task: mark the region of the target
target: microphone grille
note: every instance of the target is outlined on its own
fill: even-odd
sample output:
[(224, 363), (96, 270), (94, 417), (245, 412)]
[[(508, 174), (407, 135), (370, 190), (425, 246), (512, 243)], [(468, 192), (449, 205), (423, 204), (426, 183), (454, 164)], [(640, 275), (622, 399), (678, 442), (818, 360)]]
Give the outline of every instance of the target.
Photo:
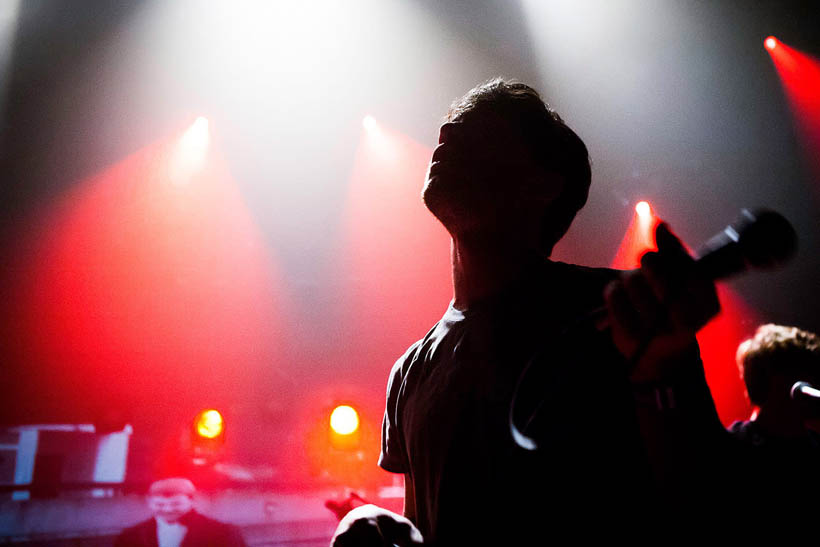
[(730, 226), (737, 232), (738, 238), (737, 242), (747, 262), (754, 267), (765, 268), (773, 267), (782, 264), (792, 257), (796, 251), (797, 245), (797, 235), (791, 224), (785, 217), (774, 211), (766, 209), (759, 209), (751, 210), (743, 209), (737, 222)]

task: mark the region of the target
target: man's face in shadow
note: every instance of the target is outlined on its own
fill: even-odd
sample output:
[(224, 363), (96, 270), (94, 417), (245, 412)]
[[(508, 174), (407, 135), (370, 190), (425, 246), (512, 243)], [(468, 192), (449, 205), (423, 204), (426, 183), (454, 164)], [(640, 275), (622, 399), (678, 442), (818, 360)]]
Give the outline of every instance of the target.
[(520, 231), (537, 231), (544, 211), (562, 189), (561, 178), (545, 171), (536, 159), (532, 143), (527, 142), (520, 130), (499, 114), (489, 111), (468, 113), (454, 122), (448, 122), (440, 127), (439, 144), (433, 153), (422, 195), (426, 205), (452, 232), (468, 231), (472, 229), (496, 229), (506, 227)]
[(148, 505), (154, 516), (170, 523), (176, 522), (193, 508), (193, 499), (187, 495), (181, 494), (177, 494), (169, 496), (148, 496)]

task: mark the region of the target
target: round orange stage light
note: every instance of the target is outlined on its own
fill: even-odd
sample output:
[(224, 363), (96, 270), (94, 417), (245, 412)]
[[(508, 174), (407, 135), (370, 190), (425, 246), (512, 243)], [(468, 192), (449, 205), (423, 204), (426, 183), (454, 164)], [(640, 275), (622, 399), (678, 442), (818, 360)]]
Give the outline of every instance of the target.
[(340, 435), (349, 435), (355, 432), (359, 426), (359, 419), (357, 411), (353, 407), (346, 405), (340, 405), (333, 410), (330, 417), (330, 426), (333, 431)]
[(222, 416), (216, 409), (208, 409), (200, 412), (197, 416), (195, 424), (195, 430), (199, 436), (210, 439), (214, 439), (220, 436), (224, 430), (224, 421)]
[(641, 201), (636, 204), (635, 209), (636, 213), (641, 217), (645, 218), (651, 216), (651, 208), (648, 202), (644, 201)]
[(777, 45), (777, 39), (772, 36), (770, 36), (765, 39), (764, 44), (765, 48), (772, 52)]

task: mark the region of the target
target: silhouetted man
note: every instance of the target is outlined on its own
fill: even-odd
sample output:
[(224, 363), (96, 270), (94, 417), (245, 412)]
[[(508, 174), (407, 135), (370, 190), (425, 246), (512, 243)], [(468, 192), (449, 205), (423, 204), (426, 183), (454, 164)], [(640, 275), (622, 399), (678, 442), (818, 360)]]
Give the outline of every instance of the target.
[(768, 324), (759, 327), (754, 336), (739, 345), (736, 358), (749, 398), (754, 407), (753, 413), (748, 420), (732, 424), (730, 430), (737, 439), (758, 446), (790, 440), (809, 443), (814, 434), (820, 429), (820, 419), (815, 406), (805, 407), (791, 396), (792, 386), (797, 382), (807, 382), (815, 386), (820, 386), (820, 337), (813, 333), (794, 327)]
[[(440, 321), (396, 362), (389, 379), (380, 464), (385, 470), (405, 474), (405, 514), (419, 528), (427, 543), (441, 545), (499, 545), (538, 544), (571, 532), (573, 541), (603, 533), (610, 537), (640, 533), (660, 493), (686, 483), (677, 461), (668, 458), (680, 436), (718, 423), (702, 375), (694, 334), (719, 308), (712, 283), (695, 275), (692, 260), (664, 224), (657, 230), (659, 252), (644, 256), (642, 270), (619, 277), (618, 272), (553, 262), (547, 259), (587, 199), (591, 174), (587, 150), (580, 138), (526, 85), (497, 79), (477, 87), (452, 105), (434, 151), (422, 195), (425, 205), (451, 234), (454, 298)], [(538, 441), (538, 451), (526, 451), (515, 444), (509, 430), (510, 405), (520, 376), (535, 355), (524, 391), (537, 394), (524, 432)], [(610, 329), (593, 321), (590, 312), (605, 305)]]
[(749, 420), (736, 422), (728, 429), (737, 444), (728, 465), (729, 471), (738, 475), (737, 508), (748, 515), (753, 514), (759, 526), (772, 525), (798, 527), (802, 525), (808, 531), (814, 527), (820, 505), (816, 494), (820, 489), (820, 414), (816, 401), (795, 400), (789, 395), (795, 382), (807, 382), (816, 386), (820, 385), (820, 337), (810, 332), (793, 327), (769, 324), (758, 327), (755, 336), (739, 345), (737, 360), (750, 400), (755, 407)]

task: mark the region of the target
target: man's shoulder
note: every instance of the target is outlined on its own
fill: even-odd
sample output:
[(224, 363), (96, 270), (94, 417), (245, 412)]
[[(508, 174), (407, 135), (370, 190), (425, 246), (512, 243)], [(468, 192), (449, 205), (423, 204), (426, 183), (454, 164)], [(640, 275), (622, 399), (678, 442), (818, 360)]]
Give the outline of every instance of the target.
[(145, 520), (123, 529), (119, 534), (115, 542), (115, 547), (126, 546), (151, 545), (150, 538), (156, 538), (156, 522), (153, 517)]
[(194, 510), (183, 517), (180, 522), (188, 527), (193, 526), (206, 526), (215, 529), (226, 529), (233, 528), (233, 525), (214, 519)]
[[(208, 517), (196, 511), (192, 511), (180, 519), (181, 524), (185, 525), (188, 529), (186, 536), (188, 544), (211, 544), (215, 541), (220, 545), (237, 546), (245, 545), (240, 530), (237, 526)], [(115, 542), (115, 547), (124, 547), (156, 545), (156, 522), (153, 517), (123, 529)], [(200, 540), (209, 540), (204, 542)]]
[(192, 511), (179, 522), (186, 525), (189, 531), (188, 534), (191, 544), (197, 544), (197, 540), (202, 539), (208, 539), (207, 544), (211, 545), (216, 544), (228, 546), (239, 546), (244, 545), (244, 541), (240, 529), (235, 525), (217, 520), (206, 516), (196, 511)]
[(431, 327), (424, 337), (413, 343), (396, 361), (392, 367), (390, 377), (403, 376), (407, 370), (421, 355), (425, 346), (435, 345), (435, 341), (444, 337), (449, 328), (449, 324), (455, 318), (461, 314), (450, 305), (442, 318)]
[(388, 392), (392, 391), (390, 387), (394, 385), (398, 386), (406, 375), (409, 368), (418, 356), (423, 343), (425, 339), (420, 339), (411, 345), (405, 352), (393, 365), (390, 372), (388, 383)]

